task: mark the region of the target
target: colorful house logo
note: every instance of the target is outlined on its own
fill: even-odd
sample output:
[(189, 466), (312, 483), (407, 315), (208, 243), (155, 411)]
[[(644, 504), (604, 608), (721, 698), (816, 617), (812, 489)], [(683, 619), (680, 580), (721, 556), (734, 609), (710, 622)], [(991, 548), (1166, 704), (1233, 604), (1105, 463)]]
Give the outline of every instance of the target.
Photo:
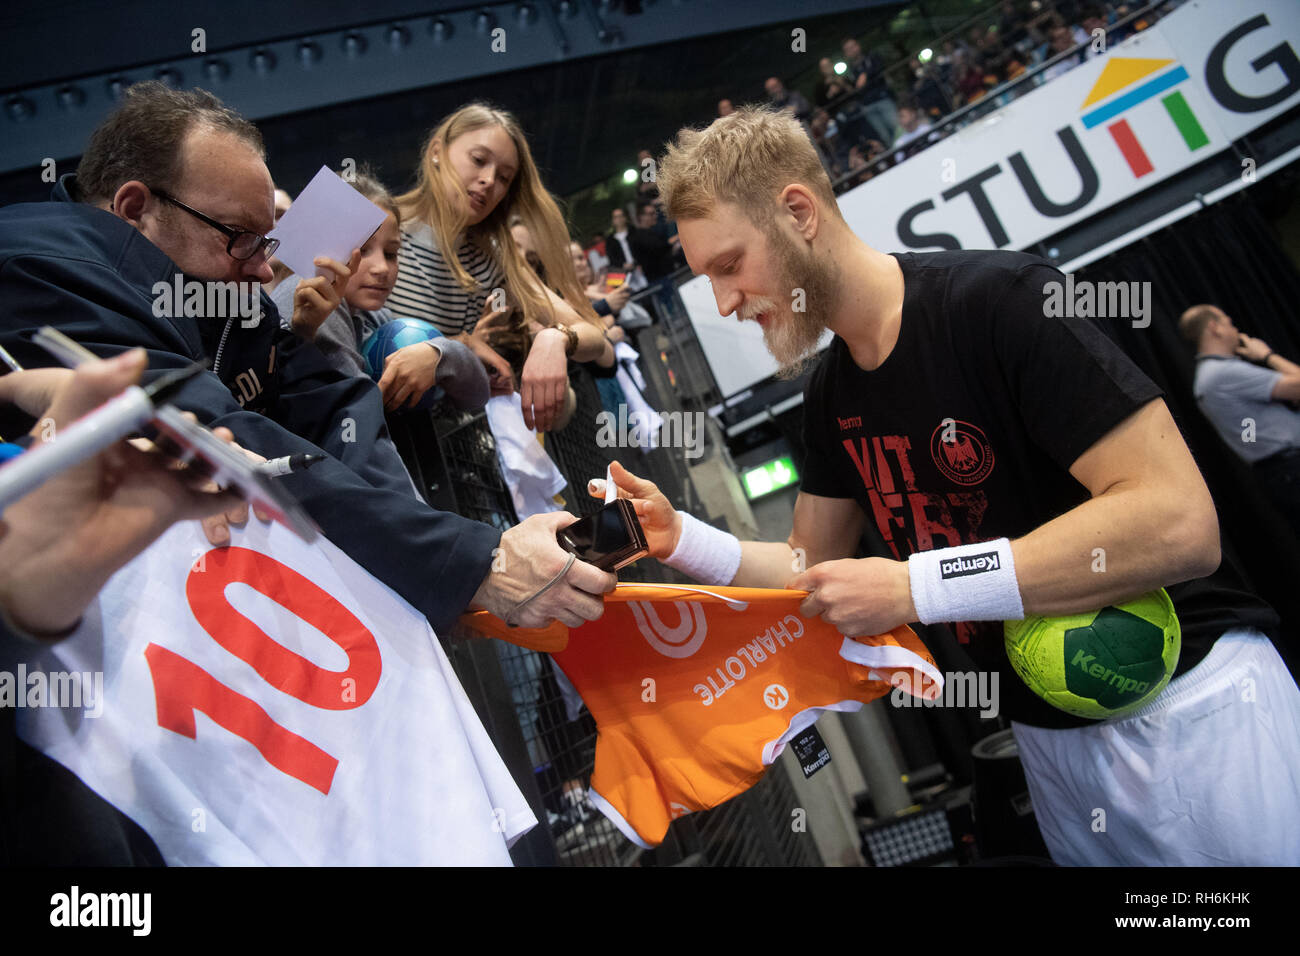
[(1190, 78), (1187, 70), (1171, 59), (1111, 57), (1080, 108), (1086, 108), (1093, 104), (1109, 101), (1082, 115), (1084, 128), (1091, 129), (1104, 124), (1137, 179), (1153, 171), (1153, 165), (1126, 119), (1117, 117), (1143, 102), (1162, 94), (1161, 101), (1191, 152), (1208, 144), (1210, 140), (1181, 92), (1173, 88)]

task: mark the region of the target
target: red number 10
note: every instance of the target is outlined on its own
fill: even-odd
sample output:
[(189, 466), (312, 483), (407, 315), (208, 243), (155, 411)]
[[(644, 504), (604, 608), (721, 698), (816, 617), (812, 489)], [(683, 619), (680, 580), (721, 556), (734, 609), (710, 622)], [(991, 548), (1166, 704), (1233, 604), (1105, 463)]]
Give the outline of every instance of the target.
[[(230, 547), (208, 552), (205, 571), (191, 571), (186, 584), (187, 599), (197, 621), (214, 640), (254, 668), (270, 685), (312, 706), (332, 710), (352, 709), (366, 703), (376, 688), (382, 668), (380, 652), (373, 634), (337, 599), (294, 570), (264, 554), (244, 548)], [(152, 642), (144, 651), (154, 685), (159, 726), (194, 739), (196, 735), (195, 711), (200, 711), (222, 727), (252, 744), (273, 767), (327, 794), (339, 761), (311, 742), (277, 724), (260, 705), (223, 684), (188, 659)], [(342, 672), (324, 669), (281, 645), (227, 602), (225, 588), (236, 582), (249, 585), (321, 631), (347, 653), (348, 667)]]

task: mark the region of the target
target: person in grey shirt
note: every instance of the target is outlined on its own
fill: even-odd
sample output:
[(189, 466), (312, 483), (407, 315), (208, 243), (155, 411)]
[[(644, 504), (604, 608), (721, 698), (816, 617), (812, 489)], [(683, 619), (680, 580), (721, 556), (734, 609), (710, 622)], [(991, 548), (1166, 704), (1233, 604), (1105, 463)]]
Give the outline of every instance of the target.
[(1193, 389), (1198, 406), (1227, 444), (1243, 459), (1252, 465), (1262, 488), (1288, 520), (1300, 538), (1300, 413), (1289, 403), (1300, 402), (1300, 366), (1278, 355), (1262, 340), (1240, 333), (1229, 316), (1216, 306), (1201, 303), (1186, 310), (1179, 320), (1180, 333), (1197, 347), (1197, 364)]
[[(365, 310), (352, 307), (345, 298), (321, 323), (312, 340), (322, 352), (330, 366), (347, 375), (369, 375), (365, 361), (360, 352), (360, 346), (368, 336), (382, 325), (396, 318), (390, 309)], [(482, 363), (466, 345), (441, 335), (425, 344), (440, 354), (435, 367), (435, 387), (441, 388), (458, 408), (473, 411), (483, 408), (490, 396), (489, 382)], [(292, 316), (294, 283), (283, 283), (270, 295), (283, 316)], [(418, 402), (424, 393), (413, 391), (406, 401)], [(291, 317), (284, 317), (282, 322), (286, 328), (293, 330)]]
[[(328, 312), (328, 303), (321, 296), (312, 294), (309, 280), (284, 281), (271, 294), (285, 328), (315, 343), (331, 366), (346, 375), (369, 375), (360, 349), (365, 339), (382, 325), (397, 317), (384, 305), (397, 279), (397, 251), (400, 239), (397, 207), (387, 190), (364, 168), (351, 174), (353, 184), (362, 194), (389, 213), (383, 225), (364, 243), (337, 307)], [(442, 335), (436, 339), (400, 349), (389, 355), (380, 387), (386, 409), (393, 410), (416, 405), (430, 388), (440, 388), (458, 408), (473, 411), (483, 407), (490, 396), (489, 380), (482, 363), (466, 345)]]

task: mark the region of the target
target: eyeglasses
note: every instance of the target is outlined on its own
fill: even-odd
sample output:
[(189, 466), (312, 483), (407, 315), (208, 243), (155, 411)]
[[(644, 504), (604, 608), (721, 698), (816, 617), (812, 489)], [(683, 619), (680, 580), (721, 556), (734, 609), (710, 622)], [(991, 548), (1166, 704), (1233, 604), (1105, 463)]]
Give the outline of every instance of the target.
[(268, 258), (273, 255), (280, 245), (280, 240), (267, 237), (250, 231), (237, 229), (223, 224), (183, 203), (163, 191), (152, 189), (153, 195), (183, 210), (227, 236), (229, 240), (226, 251), (230, 256), (238, 261), (244, 261), (254, 258), (260, 251)]

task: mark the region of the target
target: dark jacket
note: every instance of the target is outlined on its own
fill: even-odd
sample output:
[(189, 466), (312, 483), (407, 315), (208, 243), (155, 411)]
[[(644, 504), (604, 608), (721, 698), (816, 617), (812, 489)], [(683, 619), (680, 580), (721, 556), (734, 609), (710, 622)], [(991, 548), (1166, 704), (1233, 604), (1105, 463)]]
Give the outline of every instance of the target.
[[(330, 368), (317, 348), (282, 330), (271, 298), (261, 295), (264, 316), (250, 328), (242, 320), (154, 316), (154, 283), (173, 282), (179, 269), (135, 228), (107, 211), (74, 201), (74, 176), (63, 176), (50, 202), (11, 205), (0, 210), (0, 340), (23, 366), (49, 366), (55, 361), (29, 339), (37, 328), (51, 324), (103, 357), (137, 345), (149, 351), (147, 379), (206, 355), (214, 360), (213, 372), (199, 375), (173, 402), (208, 426), (228, 426), (239, 444), (269, 458), (298, 453), (326, 454), (327, 460), (302, 473), (280, 479), (334, 544), (423, 613), (437, 632), (444, 632), (466, 607), (489, 569), (501, 532), (487, 525), (428, 507), (411, 495), (409, 481), (394, 450), (375, 441), (387, 432), (378, 389), (367, 379), (346, 378)], [(0, 433), (21, 433), (11, 418), (7, 430), (0, 410)]]
[[(606, 254), (609, 260), (610, 269), (616, 271), (623, 269), (627, 264), (622, 245), (615, 237), (615, 233), (611, 232), (607, 235), (605, 240)], [(635, 230), (630, 226), (626, 239), (630, 248), (632, 234)], [(632, 255), (635, 256), (635, 250)]]
[(654, 229), (635, 228), (629, 232), (628, 241), (635, 259), (641, 266), (646, 278), (651, 281), (665, 277), (674, 271), (673, 253), (670, 244), (662, 234)]

